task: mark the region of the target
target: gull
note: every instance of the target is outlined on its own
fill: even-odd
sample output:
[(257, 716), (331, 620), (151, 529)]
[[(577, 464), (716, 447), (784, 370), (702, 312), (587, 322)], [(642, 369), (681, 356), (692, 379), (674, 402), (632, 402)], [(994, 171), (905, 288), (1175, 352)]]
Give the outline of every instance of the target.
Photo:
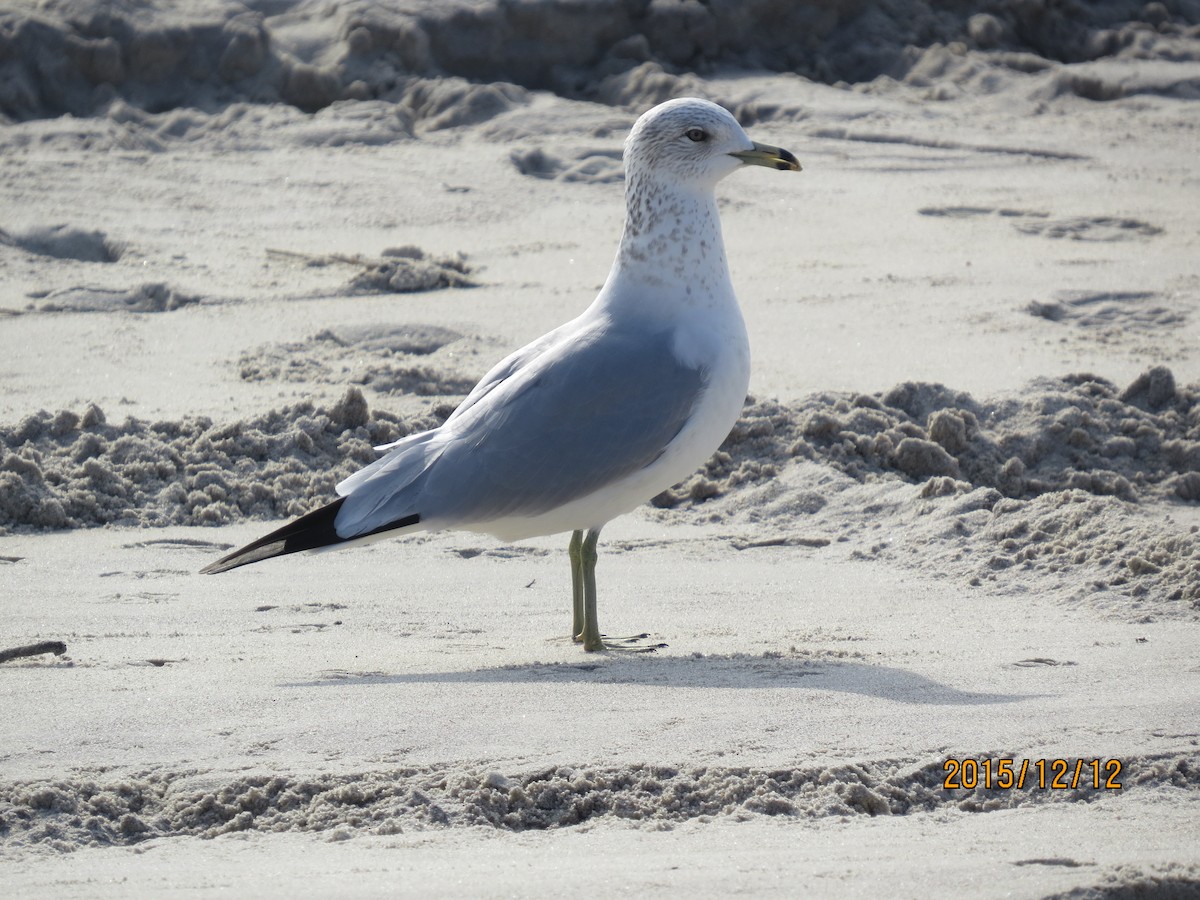
[(746, 328), (730, 279), (714, 191), (719, 180), (747, 164), (799, 172), (796, 156), (780, 148), (752, 142), (730, 112), (704, 99), (675, 99), (651, 108), (636, 121), (624, 146), (626, 218), (615, 262), (597, 298), (582, 314), (508, 356), (491, 369), (442, 425), (377, 448), (383, 455), (336, 486), (337, 499), (201, 569), (209, 575), (290, 553), (351, 545), (412, 532), (450, 529), (488, 533), (506, 542), (571, 531), (572, 638), (587, 650), (624, 649), (611, 639), (607, 648), (597, 620), (595, 570), (599, 535), (603, 526), (695, 472), (723, 442), (740, 414), (749, 386), (750, 354)]

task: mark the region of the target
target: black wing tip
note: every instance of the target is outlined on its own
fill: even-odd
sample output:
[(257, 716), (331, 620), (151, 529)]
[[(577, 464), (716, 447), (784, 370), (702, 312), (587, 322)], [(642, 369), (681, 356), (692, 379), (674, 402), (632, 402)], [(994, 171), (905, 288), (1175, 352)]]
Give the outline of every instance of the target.
[(201, 569), (200, 574), (217, 574), (244, 565), (279, 556), (343, 542), (345, 539), (337, 535), (335, 528), (336, 516), (345, 498), (340, 498), (332, 503), (312, 511)]
[(336, 517), (346, 498), (342, 497), (301, 517), (249, 544), (202, 568), (199, 574), (218, 574), (245, 565), (284, 555), (331, 546), (414, 525), (420, 521), (420, 514), (413, 514), (366, 533), (347, 538), (338, 535), (335, 528)]
[(288, 552), (284, 541), (274, 541), (263, 545), (252, 544), (242, 548), (210, 564), (199, 570), (199, 574), (218, 574), (242, 566), (268, 559)]

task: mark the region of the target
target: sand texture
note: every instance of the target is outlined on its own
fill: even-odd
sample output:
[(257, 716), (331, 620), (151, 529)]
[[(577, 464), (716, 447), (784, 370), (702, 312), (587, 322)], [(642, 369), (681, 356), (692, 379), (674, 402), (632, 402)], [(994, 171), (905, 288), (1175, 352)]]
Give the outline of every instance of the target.
[[(0, 889), (6, 897), (420, 896), (679, 895), (1150, 898), (1200, 897), (1200, 60), (1200, 5), (1193, 1), (1080, 3), (752, 2), (198, 2), (0, 2)], [(754, 351), (751, 395), (733, 432), (702, 470), (606, 528), (600, 544), (600, 626), (613, 635), (650, 634), (655, 654), (586, 654), (572, 642), (566, 534), (509, 545), (468, 533), (441, 533), (274, 561), (209, 578), (200, 567), (332, 497), (336, 482), (375, 457), (372, 447), (441, 423), (497, 359), (585, 309), (611, 265), (623, 217), (621, 142), (638, 113), (674, 96), (705, 96), (731, 109), (754, 138), (795, 152), (801, 175), (741, 170), (718, 187), (728, 258)], [(946, 787), (947, 760), (1027, 763), (1022, 784)]]

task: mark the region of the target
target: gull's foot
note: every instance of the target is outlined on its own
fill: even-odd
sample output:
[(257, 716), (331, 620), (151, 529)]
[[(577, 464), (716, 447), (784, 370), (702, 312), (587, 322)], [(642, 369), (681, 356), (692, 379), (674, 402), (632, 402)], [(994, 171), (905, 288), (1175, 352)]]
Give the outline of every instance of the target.
[(584, 643), (584, 648), (586, 652), (603, 651), (638, 653), (652, 653), (659, 649), (667, 648), (668, 644), (664, 642), (655, 642), (651, 634), (645, 633), (624, 637), (611, 637), (604, 635), (592, 642), (587, 641), (583, 634), (575, 635), (573, 640)]

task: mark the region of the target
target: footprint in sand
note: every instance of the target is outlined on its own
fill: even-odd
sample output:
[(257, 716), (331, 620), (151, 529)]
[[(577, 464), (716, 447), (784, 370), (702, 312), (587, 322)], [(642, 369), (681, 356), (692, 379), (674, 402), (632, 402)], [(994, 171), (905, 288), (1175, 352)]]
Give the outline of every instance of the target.
[(1153, 330), (1164, 327), (1176, 326), (1186, 321), (1187, 317), (1183, 311), (1170, 308), (1162, 304), (1163, 297), (1155, 292), (1131, 291), (1068, 291), (1056, 292), (1054, 301), (1033, 301), (1025, 308), (1029, 314), (1049, 321), (1069, 323), (1082, 328), (1106, 330), (1115, 329)]
[(9, 233), (0, 229), (0, 243), (17, 247), (30, 253), (60, 259), (68, 259), (86, 262), (112, 263), (121, 258), (125, 248), (120, 242), (112, 240), (102, 231), (89, 231), (66, 225), (32, 227), (22, 231)]
[(550, 154), (539, 148), (513, 151), (509, 158), (521, 174), (547, 180), (604, 184), (620, 182), (624, 178), (620, 150), (581, 150), (563, 158)]
[(1043, 236), (1048, 238), (1098, 242), (1111, 242), (1149, 238), (1161, 234), (1163, 229), (1137, 219), (1102, 216), (1086, 216), (1015, 223), (1017, 230), (1026, 234)]
[(146, 313), (170, 312), (188, 306), (206, 302), (204, 298), (180, 292), (163, 283), (147, 283), (126, 290), (81, 286), (54, 291), (33, 297), (37, 301), (34, 307), (38, 312), (123, 312)]
[(392, 325), (343, 326), (323, 330), (305, 341), (265, 345), (241, 356), (236, 362), (241, 378), (247, 381), (281, 380), (368, 385), (376, 391), (387, 393), (395, 391), (423, 396), (463, 396), (473, 388), (475, 380), (425, 366), (405, 365), (410, 357), (430, 355), (463, 337), (459, 333), (442, 327), (420, 324)]
[(965, 206), (925, 207), (917, 211), (920, 215), (961, 219), (994, 216), (1013, 220), (1013, 225), (1020, 233), (1050, 238), (1097, 242), (1110, 242), (1151, 238), (1162, 233), (1164, 229), (1137, 219), (1105, 216), (1087, 216), (1056, 218), (1045, 212), (1004, 208)]

